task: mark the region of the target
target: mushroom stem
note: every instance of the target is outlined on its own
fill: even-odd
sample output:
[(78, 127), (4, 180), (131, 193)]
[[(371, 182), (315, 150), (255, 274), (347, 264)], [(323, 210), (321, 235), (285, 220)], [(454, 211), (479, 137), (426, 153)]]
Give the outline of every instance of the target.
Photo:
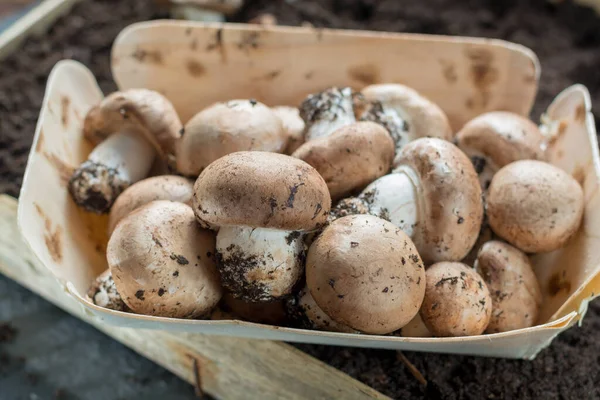
[(155, 151), (152, 145), (140, 134), (133, 132), (120, 132), (112, 135), (97, 146), (90, 154), (87, 160), (76, 169), (69, 182), (69, 190), (75, 202), (88, 211), (100, 214), (108, 212), (113, 203), (122, 191), (132, 184), (146, 177), (150, 170), (155, 156)]
[(303, 236), (300, 232), (241, 226), (224, 226), (219, 229), (216, 242), (217, 265), (221, 275), (223, 285), (228, 288), (234, 297), (253, 302), (271, 301), (291, 293), (293, 287), (301, 276), (304, 268), (303, 262), (305, 249), (303, 241)]
[(419, 188), (418, 179), (415, 174), (409, 167), (401, 166), (392, 173), (384, 176), (371, 183), (359, 196), (366, 202), (370, 214), (378, 216), (391, 222), (402, 230), (411, 238), (419, 217)]

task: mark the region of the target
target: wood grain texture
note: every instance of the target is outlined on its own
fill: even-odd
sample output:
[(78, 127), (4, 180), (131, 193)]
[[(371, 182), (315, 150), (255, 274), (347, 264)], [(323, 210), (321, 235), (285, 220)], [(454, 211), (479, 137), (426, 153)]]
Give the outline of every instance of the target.
[(0, 272), (65, 310), (169, 370), (188, 382), (194, 383), (196, 379), (193, 366), (197, 362), (204, 391), (219, 399), (246, 399), (258, 396), (262, 399), (386, 399), (387, 397), (331, 367), (284, 343), (268, 341), (240, 339), (184, 333), (170, 333), (159, 331), (118, 328), (102, 324), (90, 317), (80, 305), (67, 295), (59, 284), (31, 253), (22, 239), (16, 223), (17, 201), (9, 196), (0, 195)]

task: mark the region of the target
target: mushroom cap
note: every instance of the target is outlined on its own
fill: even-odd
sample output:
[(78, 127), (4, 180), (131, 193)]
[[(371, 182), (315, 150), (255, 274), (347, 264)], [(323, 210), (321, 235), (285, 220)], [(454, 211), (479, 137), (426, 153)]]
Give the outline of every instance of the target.
[(546, 162), (531, 160), (522, 160), (507, 165), (496, 173), (489, 188), (487, 198), (487, 214), (491, 228), (499, 236), (523, 251), (532, 253), (552, 251), (563, 246), (578, 229), (582, 220), (584, 205), (583, 190), (577, 181), (563, 170)]
[(488, 287), (492, 300), (492, 314), (486, 332), (491, 333), (504, 332), (533, 326), (537, 320), (542, 300), (541, 289), (529, 259), (527, 255), (518, 249), (506, 243), (498, 241), (488, 241), (480, 250), (476, 263), (477, 272), (481, 275)]
[(107, 248), (107, 260), (118, 290), (126, 304), (136, 313), (175, 318), (198, 318), (206, 315), (215, 307), (221, 298), (222, 292), (219, 276), (212, 257), (215, 252), (215, 236), (213, 232), (200, 228), (195, 220), (194, 214), (190, 206), (180, 203), (161, 200), (149, 203), (132, 212), (119, 223), (110, 238)]
[(153, 146), (161, 156), (173, 156), (175, 151), (175, 143), (180, 139), (183, 126), (173, 105), (168, 99), (158, 92), (146, 89), (131, 89), (115, 92), (103, 99), (101, 103), (90, 110), (85, 118), (83, 132), (85, 137), (96, 145), (115, 132), (132, 131), (140, 132)]
[(236, 316), (248, 321), (274, 325), (281, 325), (286, 321), (287, 317), (285, 306), (283, 301), (263, 302), (258, 303), (248, 302), (237, 298), (226, 292), (223, 297), (223, 302), (227, 310), (231, 312)]
[(392, 332), (404, 326), (416, 315), (422, 303), (425, 287), (425, 270), (416, 248), (408, 236), (393, 224), (377, 217), (369, 215), (355, 215), (341, 218), (331, 223), (314, 242), (309, 249), (306, 266), (306, 281), (311, 294), (320, 308), (336, 322), (366, 333), (383, 334)]
[(429, 331), (435, 336), (469, 336), (482, 334), (485, 330), (489, 323), (492, 309), (492, 302), (488, 288), (481, 277), (476, 271), (464, 264), (457, 262), (440, 262), (430, 266), (426, 272), (426, 290), (420, 314)]
[(185, 175), (196, 177), (212, 162), (230, 153), (241, 151), (259, 151), (282, 152), (287, 145), (288, 137), (281, 120), (272, 109), (254, 99), (248, 100), (233, 100), (226, 102), (216, 103), (201, 111), (186, 123), (184, 135), (177, 145), (177, 168), (179, 172)]
[(318, 306), (307, 287), (304, 287), (294, 296), (288, 300), (287, 305), (288, 312), (294, 322), (302, 328), (327, 331), (351, 333), (360, 333), (355, 330), (342, 324), (337, 323), (332, 319)]
[(413, 138), (432, 137), (448, 140), (452, 140), (453, 134), (448, 118), (440, 107), (413, 89), (409, 87), (399, 84), (375, 84), (366, 87), (361, 90), (362, 93), (367, 100), (374, 101), (379, 101), (386, 108), (392, 108), (396, 110), (400, 116), (408, 125), (409, 132)]
[(466, 123), (456, 136), (457, 145), (470, 156), (485, 157), (492, 163), (495, 170), (515, 161), (527, 159), (545, 160), (544, 144), (544, 137), (536, 125), (529, 119), (514, 113), (501, 111), (495, 111), (480, 115)]
[(116, 288), (110, 269), (107, 269), (96, 278), (89, 289), (87, 295), (92, 302), (97, 305), (106, 308), (118, 311), (128, 311), (129, 309), (122, 299)]
[(299, 113), (299, 109), (295, 107), (285, 106), (272, 107), (273, 112), (281, 119), (284, 131), (288, 139), (284, 154), (291, 154), (304, 143), (304, 134), (305, 124)]
[(377, 178), (386, 174), (390, 169), (394, 156), (395, 150), (394, 143), (385, 128), (373, 122), (359, 122), (336, 129), (330, 136), (312, 139), (301, 146), (291, 155), (306, 162), (315, 168), (325, 180), (333, 200), (344, 197), (354, 191), (362, 188)]
[(412, 238), (419, 251), (421, 256), (426, 263), (442, 261), (457, 261), (465, 257), (476, 241), (480, 230), (483, 216), (482, 192), (477, 175), (470, 160), (459, 148), (447, 141), (434, 138), (422, 138), (408, 143), (396, 157), (394, 173), (400, 171), (406, 173), (418, 187), (420, 202), (416, 205), (419, 212), (419, 222), (414, 228)]
[(221, 158), (206, 168), (198, 178), (194, 186), (193, 208), (201, 225), (215, 229), (221, 226), (243, 226), (272, 228), (292, 231), (296, 230), (307, 231), (316, 229), (325, 223), (331, 204), (330, 195), (325, 182), (315, 169), (303, 161), (286, 155), (264, 152), (237, 152)]
[(120, 220), (134, 210), (152, 201), (159, 200), (168, 200), (183, 203), (191, 206), (193, 191), (193, 182), (183, 177), (172, 175), (163, 175), (148, 178), (137, 182), (126, 189), (121, 193), (111, 208), (109, 216), (108, 233), (112, 232)]

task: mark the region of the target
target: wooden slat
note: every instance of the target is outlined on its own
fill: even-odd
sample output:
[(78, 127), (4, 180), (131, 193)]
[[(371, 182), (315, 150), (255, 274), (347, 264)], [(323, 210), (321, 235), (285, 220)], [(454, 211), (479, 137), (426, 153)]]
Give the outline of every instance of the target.
[(17, 201), (7, 195), (0, 195), (0, 272), (139, 353), (171, 371), (183, 379), (193, 384), (196, 380), (193, 365), (197, 363), (203, 390), (217, 398), (232, 400), (253, 398), (270, 399), (387, 399), (383, 395), (337, 370), (284, 343), (184, 333), (171, 333), (159, 331), (111, 327), (93, 319), (71, 298), (64, 291), (58, 283), (30, 252), (19, 233), (16, 220)]

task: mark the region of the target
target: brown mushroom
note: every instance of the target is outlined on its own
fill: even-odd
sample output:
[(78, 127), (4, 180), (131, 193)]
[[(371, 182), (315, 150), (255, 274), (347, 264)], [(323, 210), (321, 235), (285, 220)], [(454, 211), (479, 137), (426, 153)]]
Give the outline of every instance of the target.
[(545, 160), (545, 141), (544, 137), (536, 125), (529, 119), (511, 112), (495, 111), (480, 115), (470, 121), (457, 133), (456, 138), (457, 145), (470, 157), (477, 172), (483, 189), (487, 189), (494, 175), (499, 169), (512, 162), (527, 159)]
[(95, 279), (88, 291), (87, 295), (92, 302), (98, 306), (118, 311), (129, 311), (129, 309), (122, 299), (116, 288), (110, 269), (107, 269)]
[(183, 177), (171, 175), (164, 175), (144, 179), (128, 187), (117, 199), (114, 203), (110, 211), (109, 216), (108, 231), (110, 235), (119, 221), (134, 210), (152, 201), (159, 200), (167, 200), (184, 203), (191, 206), (191, 202), (193, 194), (193, 182)]
[(452, 140), (453, 134), (447, 117), (440, 107), (423, 96), (415, 90), (400, 84), (374, 84), (364, 88), (360, 91), (366, 100), (372, 102), (371, 107), (366, 107), (358, 117), (361, 120), (366, 120), (380, 123), (389, 131), (395, 143), (396, 153), (406, 144), (419, 138), (430, 137), (448, 140)]
[(289, 155), (291, 154), (304, 143), (304, 134), (305, 124), (299, 113), (299, 109), (295, 107), (283, 106), (280, 106), (272, 108), (273, 112), (280, 118), (283, 124), (283, 128), (288, 140), (284, 153)]
[(302, 233), (317, 229), (325, 223), (330, 207), (331, 200), (324, 180), (313, 167), (298, 159), (279, 154), (263, 152), (237, 152), (219, 159), (206, 168), (195, 183), (193, 205), (198, 220), (202, 226), (219, 230), (217, 237), (217, 262), (224, 285), (234, 296), (250, 302), (271, 301), (289, 294), (302, 274), (304, 266), (303, 259), (305, 251)]
[(527, 254), (510, 245), (499, 241), (488, 241), (480, 250), (475, 266), (478, 273), (482, 276), (488, 287), (492, 300), (492, 312), (490, 322), (486, 330), (489, 333), (504, 332), (533, 326), (537, 319), (542, 301), (541, 289)]
[(136, 313), (158, 316), (178, 318), (196, 318), (206, 316), (218, 303), (223, 293), (212, 255), (215, 251), (215, 236), (213, 232), (200, 228), (197, 223), (192, 208), (185, 204), (162, 200), (150, 202), (127, 215), (117, 226), (110, 238), (107, 249), (107, 260), (117, 288), (125, 303)]
[[(396, 157), (395, 168), (391, 173), (378, 179), (365, 188), (357, 199), (364, 204), (358, 207), (356, 200), (342, 202), (332, 211), (333, 216), (367, 209), (369, 213), (390, 221), (411, 237), (426, 264), (442, 261), (457, 261), (465, 257), (477, 239), (481, 225), (483, 213), (482, 192), (473, 166), (465, 154), (450, 142), (434, 138), (424, 138), (415, 140), (404, 146)], [(345, 206), (346, 210), (337, 211)]]
[(168, 160), (172, 159), (174, 152), (174, 145), (181, 135), (182, 125), (172, 104), (158, 92), (144, 89), (132, 89), (122, 92), (116, 92), (105, 98), (99, 105), (92, 108), (85, 117), (83, 135), (93, 143), (98, 144), (88, 157), (74, 172), (69, 181), (68, 188), (75, 203), (88, 211), (101, 214), (108, 212), (116, 198), (130, 185), (148, 176), (156, 154)]
[(198, 113), (186, 123), (184, 137), (176, 144), (177, 170), (184, 175), (196, 178), (210, 163), (228, 154), (239, 151), (260, 151), (283, 152), (287, 144), (288, 139), (281, 120), (272, 109), (254, 99), (248, 100), (234, 100), (214, 104)]
[(492, 301), (488, 288), (480, 275), (467, 265), (457, 262), (440, 262), (430, 266), (426, 272), (426, 289), (423, 303), (421, 307), (420, 314), (429, 331), (435, 336), (469, 336), (482, 334), (487, 327), (490, 320), (492, 308)]
[(544, 162), (532, 160), (523, 160), (509, 164), (498, 171), (494, 176), (487, 195), (487, 213), (490, 226), (496, 234), (521, 250), (529, 253), (548, 252), (563, 247), (580, 226), (583, 214), (584, 204), (583, 190), (575, 179), (560, 168)]
[(328, 136), (318, 138), (307, 142), (295, 151), (292, 156), (301, 159), (314, 167), (324, 178), (333, 200), (346, 196), (355, 190), (364, 188), (367, 184), (389, 172), (394, 155), (394, 144), (388, 132), (380, 125), (370, 122), (359, 122), (341, 127)]
[(405, 326), (417, 313), (422, 303), (425, 287), (425, 273), (423, 263), (413, 243), (407, 235), (391, 223), (370, 215), (353, 215), (333, 221), (312, 244), (308, 253), (306, 267), (306, 281), (311, 294), (320, 308), (336, 322), (366, 333), (379, 334), (387, 334)]

